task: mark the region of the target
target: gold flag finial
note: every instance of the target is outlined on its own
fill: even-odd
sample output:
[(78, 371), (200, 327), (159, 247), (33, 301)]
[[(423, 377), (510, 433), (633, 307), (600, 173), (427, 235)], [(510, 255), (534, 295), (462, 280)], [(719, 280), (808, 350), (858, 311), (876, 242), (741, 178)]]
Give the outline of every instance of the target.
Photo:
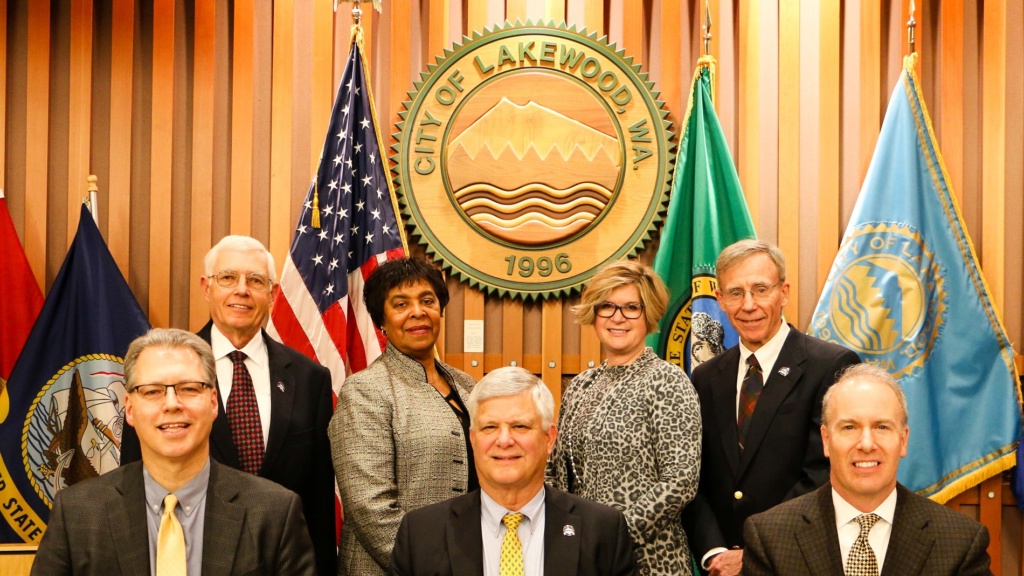
[(909, 53), (915, 53), (915, 32), (916, 22), (914, 16), (916, 9), (914, 0), (910, 0), (909, 9), (909, 19), (907, 23), (908, 31), (908, 37)]
[[(354, 23), (356, 26), (360, 25), (363, 12), (360, 6), (361, 0), (340, 0), (344, 2), (352, 2), (354, 5), (352, 11)], [(382, 10), (382, 0), (372, 0), (373, 7), (379, 14)], [(334, 1), (334, 11), (337, 12), (339, 0)]]
[(705, 0), (705, 23), (702, 27), (704, 31), (703, 39), (704, 41), (704, 50), (705, 56), (710, 55), (710, 42), (712, 38), (711, 29), (712, 23), (708, 1)]

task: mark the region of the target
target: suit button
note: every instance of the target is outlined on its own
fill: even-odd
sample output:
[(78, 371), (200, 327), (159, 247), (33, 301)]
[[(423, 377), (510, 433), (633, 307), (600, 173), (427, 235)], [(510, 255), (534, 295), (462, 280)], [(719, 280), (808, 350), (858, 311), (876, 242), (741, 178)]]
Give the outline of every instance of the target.
[(734, 492), (734, 497), (736, 500), (740, 500), (743, 498), (743, 494), (741, 491), (738, 491)]

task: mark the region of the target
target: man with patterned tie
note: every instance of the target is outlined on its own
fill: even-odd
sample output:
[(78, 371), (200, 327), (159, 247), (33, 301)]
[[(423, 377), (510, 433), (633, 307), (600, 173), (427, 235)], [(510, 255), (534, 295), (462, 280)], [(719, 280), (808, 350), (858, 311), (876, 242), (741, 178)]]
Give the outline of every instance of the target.
[(142, 459), (58, 492), (32, 570), (32, 575), (161, 576), (195, 576), (201, 574), (293, 574), (309, 576), (315, 575), (314, 555), (298, 496), (273, 482), (231, 469), (211, 459), (209, 435), (218, 412), (215, 363), (210, 345), (192, 333), (173, 329), (154, 329), (131, 343), (124, 361), (126, 389), (125, 418), (137, 431)]
[(826, 456), (831, 460), (830, 483), (816, 491), (749, 518), (745, 525), (744, 575), (844, 574), (848, 576), (989, 575), (988, 530), (978, 522), (916, 494), (896, 482), (899, 460), (906, 455), (909, 434), (907, 404), (902, 388), (889, 373), (876, 365), (862, 364), (847, 369), (823, 399), (823, 420), (820, 430)]
[(431, 575), (438, 576), (623, 576), (636, 574), (633, 546), (624, 517), (616, 509), (563, 492), (544, 485), (546, 462), (556, 439), (553, 398), (547, 387), (533, 374), (518, 367), (505, 367), (492, 371), (473, 388), (466, 406), (471, 418), (470, 434), (481, 490), (407, 513), (401, 523), (392, 556), (390, 574), (398, 576)]
[(819, 434), (821, 398), (843, 368), (860, 361), (855, 352), (803, 334), (785, 322), (782, 312), (790, 297), (783, 254), (775, 245), (747, 238), (723, 249), (716, 262), (718, 302), (739, 336), (739, 344), (696, 367), (691, 378), (700, 399), (703, 433), (700, 479), (697, 496), (684, 511), (683, 522), (694, 555), (703, 568), (714, 576), (736, 576), (742, 567), (742, 524), (747, 517), (817, 488), (827, 481), (829, 469)]
[[(211, 457), (224, 464), (272, 480), (299, 495), (316, 554), (318, 575), (335, 576), (337, 557), (334, 480), (327, 429), (333, 410), (330, 370), (273, 339), (263, 330), (277, 287), (274, 259), (259, 240), (243, 236), (226, 236), (207, 253), (204, 260), (205, 274), (199, 280), (209, 305), (211, 321), (197, 334), (212, 345), (216, 363), (218, 393), (222, 401), (210, 438)], [(125, 428), (121, 464), (139, 459), (138, 442), (131, 428)]]

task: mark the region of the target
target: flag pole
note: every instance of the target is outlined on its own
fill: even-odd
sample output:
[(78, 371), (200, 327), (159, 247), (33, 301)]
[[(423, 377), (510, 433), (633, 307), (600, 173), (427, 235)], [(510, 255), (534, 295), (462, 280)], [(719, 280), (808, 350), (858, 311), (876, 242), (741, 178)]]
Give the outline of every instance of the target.
[(83, 201), (89, 209), (95, 223), (99, 228), (98, 203), (98, 179), (96, 175), (89, 175), (87, 178), (87, 184), (88, 196)]
[(916, 22), (914, 16), (916, 9), (914, 0), (910, 0), (909, 9), (909, 19), (907, 23), (909, 52), (912, 54), (916, 52), (915, 47), (915, 32)]

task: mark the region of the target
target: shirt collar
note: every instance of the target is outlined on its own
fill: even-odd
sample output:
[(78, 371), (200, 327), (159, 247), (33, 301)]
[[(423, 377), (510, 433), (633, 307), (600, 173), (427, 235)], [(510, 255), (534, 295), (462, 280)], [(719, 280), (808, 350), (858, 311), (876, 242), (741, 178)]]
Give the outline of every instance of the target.
[(775, 335), (755, 352), (751, 351), (740, 341), (741, 368), (740, 373), (745, 373), (747, 366), (747, 360), (751, 354), (755, 355), (758, 361), (764, 375), (764, 379), (767, 380), (767, 376), (772, 370), (781, 352), (783, 346), (791, 329), (783, 316), (779, 330)]
[[(268, 354), (266, 344), (262, 337), (262, 333), (257, 333), (244, 347), (240, 349), (256, 366), (262, 368), (268, 366)], [(214, 359), (218, 361), (227, 356), (236, 349), (230, 341), (223, 334), (214, 323), (211, 327), (211, 347), (213, 351)]]
[[(853, 521), (857, 517), (865, 513), (860, 511), (843, 499), (833, 486), (831, 490), (837, 528), (841, 527)], [(897, 493), (895, 487), (884, 501), (874, 510), (870, 512), (876, 514), (891, 525), (893, 524), (897, 497)]]
[[(209, 459), (199, 473), (183, 486), (174, 492), (182, 509), (186, 516), (190, 516), (194, 511), (198, 510), (198, 506), (206, 496), (210, 474), (210, 464)], [(158, 513), (165, 497), (171, 493), (158, 483), (150, 474), (143, 463), (144, 485), (147, 504), (150, 509)]]
[(512, 511), (499, 504), (484, 491), (480, 489), (481, 503), (482, 524), (496, 536), (502, 524), (503, 517), (509, 512), (518, 512), (524, 514), (526, 525), (531, 532), (536, 525), (536, 521), (544, 506), (545, 490), (543, 485), (536, 495), (520, 509), (516, 511)]

